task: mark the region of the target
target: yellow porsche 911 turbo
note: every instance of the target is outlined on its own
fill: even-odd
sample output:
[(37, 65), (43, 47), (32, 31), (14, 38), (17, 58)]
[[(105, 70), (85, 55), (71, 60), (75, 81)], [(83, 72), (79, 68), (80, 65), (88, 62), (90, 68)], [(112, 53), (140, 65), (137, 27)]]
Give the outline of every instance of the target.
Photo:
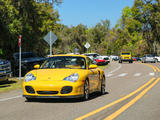
[(80, 97), (86, 100), (89, 98), (89, 94), (93, 92), (99, 91), (102, 94), (106, 93), (105, 92), (105, 78), (104, 71), (96, 67), (98, 66), (91, 63), (93, 62), (87, 57), (83, 55), (54, 55), (46, 60), (41, 66), (39, 65), (35, 65), (34, 67), (35, 69), (27, 73), (23, 82), (23, 96), (29, 101), (30, 101), (36, 98), (76, 98)]

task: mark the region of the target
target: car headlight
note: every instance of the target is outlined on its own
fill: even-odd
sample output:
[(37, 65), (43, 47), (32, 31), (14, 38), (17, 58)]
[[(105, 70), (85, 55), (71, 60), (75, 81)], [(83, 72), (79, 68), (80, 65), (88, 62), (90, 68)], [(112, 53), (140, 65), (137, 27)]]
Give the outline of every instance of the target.
[(79, 76), (77, 73), (75, 73), (63, 79), (66, 81), (76, 82), (78, 80)]
[(36, 80), (36, 77), (31, 73), (30, 73), (26, 75), (25, 78), (25, 82), (30, 82), (28, 81)]

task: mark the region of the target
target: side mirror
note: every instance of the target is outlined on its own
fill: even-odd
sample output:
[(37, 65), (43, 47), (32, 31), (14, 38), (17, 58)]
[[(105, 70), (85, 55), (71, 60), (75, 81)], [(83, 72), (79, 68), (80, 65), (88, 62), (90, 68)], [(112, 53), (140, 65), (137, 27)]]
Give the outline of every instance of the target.
[(97, 65), (91, 64), (89, 67), (89, 69), (94, 69), (98, 67)]
[(34, 67), (35, 69), (39, 69), (41, 67), (39, 66), (41, 65), (38, 64), (34, 65)]

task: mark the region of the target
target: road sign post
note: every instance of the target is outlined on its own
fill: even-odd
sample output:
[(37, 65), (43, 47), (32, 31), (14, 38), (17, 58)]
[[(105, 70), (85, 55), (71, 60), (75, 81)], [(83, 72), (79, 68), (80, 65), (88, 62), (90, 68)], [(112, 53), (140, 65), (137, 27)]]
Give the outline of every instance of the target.
[(21, 80), (21, 35), (19, 35), (19, 80)]
[(88, 53), (88, 49), (90, 46), (90, 44), (88, 42), (84, 45), (87, 50), (87, 54)]
[(50, 55), (52, 55), (52, 47), (53, 43), (57, 40), (57, 36), (51, 31), (44, 37), (44, 39), (50, 46)]
[(50, 32), (50, 55), (52, 55), (52, 47), (51, 40), (52, 36), (51, 35), (51, 30)]

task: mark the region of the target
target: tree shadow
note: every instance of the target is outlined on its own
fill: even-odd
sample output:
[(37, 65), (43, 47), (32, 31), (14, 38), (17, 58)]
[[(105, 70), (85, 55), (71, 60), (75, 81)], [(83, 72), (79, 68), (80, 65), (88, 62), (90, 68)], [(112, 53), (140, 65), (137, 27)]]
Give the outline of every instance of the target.
[(12, 81), (4, 81), (0, 82), (0, 88), (3, 88), (11, 86), (11, 84), (17, 83), (17, 81), (16, 81), (10, 80)]

